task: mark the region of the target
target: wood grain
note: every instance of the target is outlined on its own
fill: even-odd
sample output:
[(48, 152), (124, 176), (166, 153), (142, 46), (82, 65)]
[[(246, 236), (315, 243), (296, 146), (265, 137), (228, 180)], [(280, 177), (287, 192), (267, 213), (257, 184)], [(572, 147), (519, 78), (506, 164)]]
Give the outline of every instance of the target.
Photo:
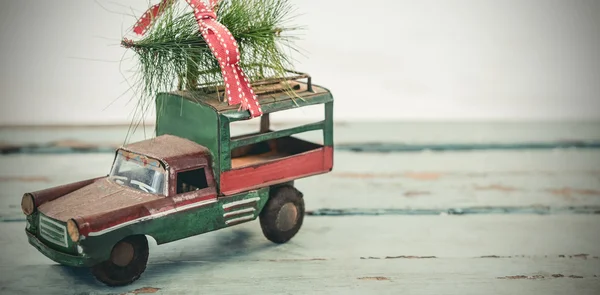
[[(430, 123), (400, 122), (388, 123), (366, 122), (338, 122), (335, 126), (335, 143), (387, 142), (413, 144), (440, 143), (497, 143), (540, 142), (574, 140), (586, 141), (591, 140), (600, 140), (600, 122), (551, 122), (529, 123), (466, 123), (456, 122)], [(106, 145), (121, 144), (125, 141), (130, 142), (146, 139), (153, 136), (154, 126), (148, 124), (144, 128), (140, 125), (135, 133), (130, 134), (128, 126), (74, 127), (57, 127), (53, 128), (43, 127), (0, 127), (0, 141), (9, 144), (46, 143), (57, 141), (74, 140), (80, 142), (93, 143)], [(232, 137), (249, 132), (256, 132), (259, 128), (258, 122), (250, 121), (248, 124), (237, 123), (232, 130)], [(270, 121), (272, 128), (280, 129), (298, 124), (288, 122), (284, 116), (271, 116)], [(318, 137), (318, 134), (305, 134), (310, 138)]]
[[(89, 272), (58, 266), (27, 244), (19, 205), (22, 193), (107, 174), (113, 154), (18, 155), (0, 156), (0, 274), (0, 294), (72, 294), (142, 294), (152, 292), (159, 294), (238, 294), (242, 293), (299, 294), (600, 294), (600, 214), (568, 212), (544, 215), (491, 211), (470, 215), (430, 215), (440, 209), (499, 208), (559, 208), (600, 206), (600, 150), (517, 150), (507, 151), (431, 152), (377, 154), (336, 152), (333, 172), (320, 177), (298, 180), (295, 185), (304, 193), (307, 210), (344, 210), (361, 213), (400, 210), (388, 215), (307, 216), (299, 233), (290, 243), (278, 246), (266, 241), (258, 223), (254, 222), (160, 246), (151, 241), (150, 264), (141, 279), (130, 286), (112, 289), (95, 281)], [(430, 124), (350, 125), (338, 127), (336, 134), (337, 142), (364, 142), (381, 140), (381, 133), (368, 132), (373, 125), (389, 133), (385, 140), (392, 142), (467, 142), (507, 142), (576, 139), (600, 139), (600, 131), (595, 124), (534, 124), (440, 125)], [(84, 142), (119, 142), (125, 129), (85, 129), (88, 133), (0, 130), (0, 141), (5, 141), (7, 134), (23, 142), (65, 139), (71, 135)]]
[[(390, 294), (405, 290), (418, 294), (570, 294), (577, 289), (577, 294), (594, 294), (600, 289), (599, 228), (600, 218), (593, 216), (445, 216), (390, 216), (386, 217), (347, 217), (307, 218), (299, 234), (288, 244), (277, 246), (269, 242), (262, 236), (258, 223), (252, 223), (160, 246), (151, 246), (150, 265), (141, 280), (128, 287), (109, 289), (98, 283), (85, 271), (77, 271), (56, 265), (30, 247), (18, 247), (26, 242), (22, 234), (23, 223), (5, 223), (0, 228), (2, 248), (7, 251), (0, 262), (2, 292), (6, 294), (28, 293), (43, 286), (45, 294), (102, 294), (126, 292), (144, 287), (160, 288), (161, 294), (185, 293), (196, 290), (202, 293), (238, 294), (242, 288), (246, 292), (284, 292), (290, 294), (317, 293), (321, 294), (374, 292)], [(367, 279), (384, 276), (387, 280)], [(39, 279), (25, 280), (32, 277)]]
[[(389, 208), (437, 209), (482, 207), (520, 207), (543, 206), (559, 207), (578, 206), (600, 206), (600, 151), (587, 150), (583, 151), (547, 151), (525, 152), (503, 151), (460, 152), (376, 155), (339, 152), (335, 154), (334, 171), (319, 177), (297, 180), (297, 187), (305, 194), (307, 210), (316, 210), (325, 208), (342, 209), (365, 208), (370, 209)], [(72, 155), (13, 155), (0, 157), (0, 219), (22, 218), (19, 205), (21, 196), (25, 192), (107, 174), (113, 155), (105, 154), (76, 154)]]

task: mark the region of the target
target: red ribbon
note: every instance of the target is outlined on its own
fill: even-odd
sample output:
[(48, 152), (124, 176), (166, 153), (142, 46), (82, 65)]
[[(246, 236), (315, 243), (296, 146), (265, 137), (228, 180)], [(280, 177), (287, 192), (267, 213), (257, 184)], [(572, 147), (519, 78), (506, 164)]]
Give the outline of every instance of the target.
[[(196, 19), (198, 23), (200, 32), (215, 57), (219, 62), (227, 94), (229, 105), (240, 104), (243, 110), (249, 110), (251, 118), (261, 116), (262, 110), (255, 95), (248, 79), (239, 65), (240, 57), (238, 46), (236, 41), (228, 29), (217, 21), (214, 8), (219, 0), (210, 0), (210, 8), (201, 0), (185, 0), (192, 7)], [(160, 16), (165, 9), (174, 4), (176, 0), (162, 0), (161, 3), (152, 6), (138, 21), (134, 27), (134, 32), (139, 35), (144, 35), (155, 19)]]

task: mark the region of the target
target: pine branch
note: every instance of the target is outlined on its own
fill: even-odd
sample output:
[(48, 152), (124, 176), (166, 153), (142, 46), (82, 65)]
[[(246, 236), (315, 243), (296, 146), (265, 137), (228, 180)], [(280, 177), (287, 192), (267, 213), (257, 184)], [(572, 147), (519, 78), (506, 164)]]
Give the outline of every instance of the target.
[[(181, 11), (175, 6), (166, 10), (143, 39), (135, 42), (123, 40), (122, 45), (133, 50), (138, 55), (143, 92), (152, 100), (159, 92), (170, 91), (178, 81), (178, 89), (194, 89), (199, 85), (219, 85), (223, 83), (218, 63), (200, 34), (193, 13)], [(284, 78), (291, 65), (290, 58), (286, 53), (285, 49), (297, 50), (293, 44), (294, 37), (285, 34), (300, 29), (296, 27), (287, 27), (286, 22), (290, 20), (291, 7), (286, 0), (222, 0), (217, 10), (217, 20), (229, 29), (239, 45), (240, 53), (240, 64), (251, 82), (268, 78)]]

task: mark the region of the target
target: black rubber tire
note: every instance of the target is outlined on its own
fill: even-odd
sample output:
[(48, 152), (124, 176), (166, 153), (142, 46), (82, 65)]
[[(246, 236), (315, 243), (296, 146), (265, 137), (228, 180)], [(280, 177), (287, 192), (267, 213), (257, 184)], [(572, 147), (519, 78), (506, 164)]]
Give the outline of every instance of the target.
[(122, 286), (127, 285), (137, 280), (146, 269), (149, 253), (148, 242), (146, 237), (142, 235), (138, 235), (125, 238), (115, 245), (115, 246), (122, 242), (130, 244), (134, 248), (133, 257), (127, 266), (120, 266), (115, 264), (109, 259), (91, 268), (92, 273), (97, 280), (109, 286)]
[[(260, 215), (260, 222), (263, 233), (268, 240), (278, 244), (285, 243), (295, 236), (301, 227), (302, 225), (305, 212), (305, 207), (302, 193), (292, 186), (287, 186), (287, 185), (272, 189), (268, 200)], [(281, 209), (287, 204), (292, 204), (295, 208), (295, 221), (291, 222), (292, 226), (287, 225), (288, 228), (282, 229), (282, 222), (278, 222), (278, 219)], [(285, 220), (289, 223), (291, 221)], [(294, 218), (289, 219), (293, 220)]]

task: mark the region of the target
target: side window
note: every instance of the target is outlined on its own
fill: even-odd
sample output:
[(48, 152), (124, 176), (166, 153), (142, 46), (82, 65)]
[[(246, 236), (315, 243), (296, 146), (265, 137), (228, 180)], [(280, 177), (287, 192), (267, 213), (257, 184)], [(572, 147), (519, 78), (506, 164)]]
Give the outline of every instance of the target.
[(206, 176), (204, 167), (199, 169), (193, 170), (177, 173), (177, 194), (185, 193), (188, 192), (202, 189), (208, 187)]

